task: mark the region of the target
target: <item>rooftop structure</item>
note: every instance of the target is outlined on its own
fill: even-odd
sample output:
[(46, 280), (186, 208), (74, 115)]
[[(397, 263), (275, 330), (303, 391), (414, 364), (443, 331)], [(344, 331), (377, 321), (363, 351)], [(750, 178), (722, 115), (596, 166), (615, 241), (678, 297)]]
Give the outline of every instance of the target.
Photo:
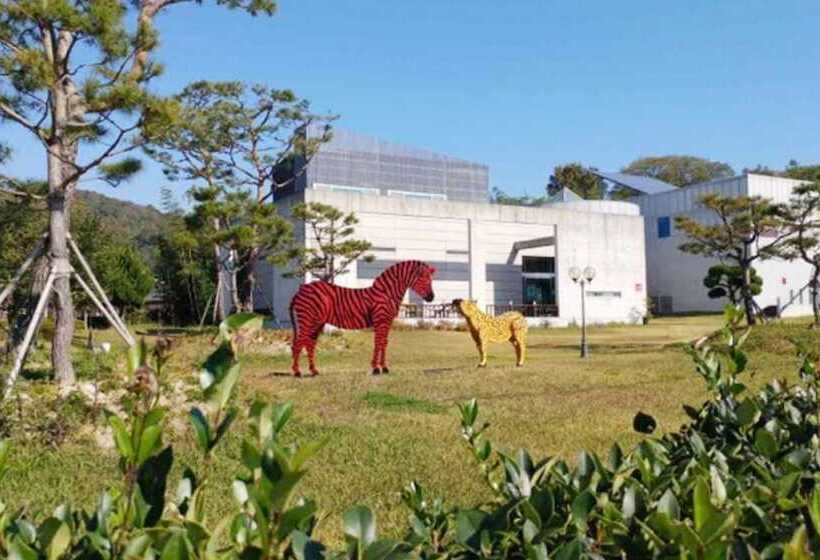
[[(289, 187), (276, 193), (276, 198), (308, 189), (320, 189), (405, 198), (475, 202), (486, 202), (488, 198), (489, 171), (487, 166), (430, 151), (410, 147), (341, 129), (334, 129), (332, 139), (321, 146), (318, 152), (306, 166), (297, 164), (296, 169), (305, 169)], [(316, 127), (308, 127), (305, 133), (309, 138), (321, 135), (323, 131)]]
[(620, 173), (606, 172), (590, 169), (590, 172), (601, 178), (612, 182), (617, 185), (631, 189), (640, 193), (652, 195), (677, 189), (677, 187), (668, 183), (654, 178)]

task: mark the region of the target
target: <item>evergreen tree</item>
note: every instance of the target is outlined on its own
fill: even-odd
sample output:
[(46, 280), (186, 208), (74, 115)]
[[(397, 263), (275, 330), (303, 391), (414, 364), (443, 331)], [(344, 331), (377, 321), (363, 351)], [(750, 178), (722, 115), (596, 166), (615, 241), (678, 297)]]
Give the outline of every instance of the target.
[(292, 217), (304, 224), (307, 238), (305, 246), (293, 249), (289, 256), (292, 261), (292, 267), (287, 275), (293, 277), (304, 277), (308, 275), (333, 284), (337, 276), (346, 273), (353, 262), (361, 258), (366, 262), (372, 262), (375, 258), (365, 254), (373, 245), (367, 241), (352, 238), (358, 220), (354, 213), (345, 213), (335, 207), (321, 203), (296, 204), (292, 209)]
[[(155, 18), (169, 6), (194, 1), (190, 0), (17, 0), (0, 3), (0, 120), (14, 124), (29, 132), (42, 148), (47, 172), (49, 220), (48, 257), (59, 264), (69, 258), (67, 238), (73, 194), (80, 179), (97, 178), (113, 183), (122, 182), (139, 169), (139, 162), (128, 155), (147, 140), (174, 125), (177, 118), (175, 103), (152, 94), (147, 86), (162, 70), (152, 57), (158, 45), (158, 33), (154, 26)], [(74, 325), (74, 310), (67, 276), (61, 274), (55, 279), (52, 306), (55, 312), (56, 329), (52, 343), (52, 365), (56, 378), (65, 385), (74, 381), (70, 350)], [(274, 0), (217, 0), (217, 4), (250, 12), (272, 14), (275, 8)]]
[(741, 276), (740, 299), (743, 304), (748, 325), (755, 324), (758, 310), (754, 297), (752, 266), (756, 261), (781, 256), (784, 243), (790, 234), (783, 219), (783, 207), (761, 197), (733, 197), (711, 193), (701, 197), (701, 205), (715, 214), (718, 218), (714, 223), (704, 224), (688, 216), (676, 217), (676, 224), (690, 239), (679, 247), (681, 251), (719, 260), (723, 263), (731, 263), (738, 268)]

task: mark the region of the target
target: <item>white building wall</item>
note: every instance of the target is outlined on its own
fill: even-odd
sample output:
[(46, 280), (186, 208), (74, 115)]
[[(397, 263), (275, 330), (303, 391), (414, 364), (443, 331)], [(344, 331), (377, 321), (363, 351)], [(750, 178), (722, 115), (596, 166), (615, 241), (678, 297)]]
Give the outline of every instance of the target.
[[(709, 299), (703, 283), (708, 268), (719, 261), (682, 253), (678, 248), (687, 239), (674, 225), (675, 216), (687, 215), (704, 224), (715, 224), (717, 216), (699, 205), (700, 198), (707, 193), (716, 193), (726, 196), (763, 196), (778, 202), (787, 202), (791, 196), (792, 189), (801, 182), (795, 180), (751, 174), (705, 183), (658, 194), (638, 197), (634, 200), (640, 207), (645, 220), (646, 250), (648, 293), (652, 297), (672, 297), (673, 312), (720, 311), (726, 303), (725, 299)], [(786, 306), (783, 315), (803, 315), (812, 313), (806, 292), (800, 302), (800, 291), (809, 279), (810, 266), (800, 261), (787, 262), (779, 259), (757, 261), (754, 266), (763, 279), (763, 293), (756, 298), (761, 308), (771, 305)], [(662, 217), (669, 217), (671, 224), (671, 236), (659, 238), (658, 221)]]
[[(587, 317), (592, 322), (638, 322), (645, 314), (646, 280), (643, 221), (634, 205), (622, 203), (594, 209), (574, 209), (557, 205), (534, 208), (455, 202), (406, 199), (313, 189), (303, 192), (304, 200), (327, 203), (345, 212), (354, 212), (359, 220), (355, 236), (372, 242), (372, 253), (379, 262), (417, 259), (432, 263), (439, 268), (434, 279), (435, 303), (447, 303), (456, 298), (473, 297), (482, 305), (521, 303), (522, 287), (520, 268), (522, 254), (556, 256), (556, 302), (559, 308), (559, 318), (567, 322), (580, 322), (580, 291), (567, 277), (570, 266), (594, 266), (599, 274), (588, 289), (593, 292), (606, 292), (610, 295), (590, 295), (587, 301)], [(288, 302), (299, 285), (293, 281), (288, 282), (273, 274), (274, 312), (278, 318), (286, 318)], [(359, 270), (339, 279), (340, 284), (352, 287), (370, 286), (372, 278), (357, 278), (368, 273), (368, 263), (358, 262)], [(534, 248), (513, 255), (513, 242), (555, 236), (556, 246)]]

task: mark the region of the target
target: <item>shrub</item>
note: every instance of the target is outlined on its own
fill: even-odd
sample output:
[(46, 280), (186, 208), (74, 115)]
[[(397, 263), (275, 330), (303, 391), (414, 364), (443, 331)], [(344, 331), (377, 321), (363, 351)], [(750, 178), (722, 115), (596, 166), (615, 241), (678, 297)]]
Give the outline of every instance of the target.
[[(103, 495), (96, 510), (84, 513), (63, 505), (42, 521), (0, 504), (0, 552), (9, 558), (258, 559), (288, 558), (305, 559), (492, 558), (553, 559), (657, 558), (808, 559), (820, 552), (820, 398), (816, 356), (801, 348), (800, 382), (793, 387), (776, 381), (753, 393), (741, 381), (748, 362), (742, 348), (749, 331), (738, 331), (742, 315), (730, 308), (719, 344), (689, 348), (697, 372), (710, 391), (710, 398), (698, 409), (685, 407), (692, 420), (675, 433), (646, 438), (626, 453), (615, 443), (606, 458), (582, 451), (574, 465), (555, 457), (536, 460), (523, 450), (507, 454), (490, 442), (475, 399), (460, 406), (462, 436), (494, 498), (472, 509), (452, 506), (430, 496), (414, 481), (401, 494), (410, 512), (406, 534), (399, 540), (377, 539), (374, 515), (367, 507), (355, 506), (343, 515), (346, 547), (334, 552), (313, 537), (319, 505), (296, 492), (308, 462), (323, 442), (285, 446), (280, 438), (293, 412), (290, 404), (253, 403), (233, 486), (237, 509), (214, 525), (205, 516), (209, 463), (239, 412), (231, 403), (239, 375), (237, 348), (259, 321), (252, 315), (231, 316), (220, 330), (223, 342), (202, 366), (201, 383), (206, 407), (192, 409), (190, 416), (201, 458), (197, 470), (186, 468), (176, 492), (167, 492), (168, 474), (174, 459), (172, 447), (162, 444), (164, 411), (156, 405), (167, 348), (158, 346), (151, 355), (142, 345), (129, 358), (136, 398), (127, 418), (110, 415), (122, 476), (119, 488)], [(657, 425), (652, 418), (639, 412), (633, 427), (650, 435)], [(0, 441), (0, 485), (10, 446)]]

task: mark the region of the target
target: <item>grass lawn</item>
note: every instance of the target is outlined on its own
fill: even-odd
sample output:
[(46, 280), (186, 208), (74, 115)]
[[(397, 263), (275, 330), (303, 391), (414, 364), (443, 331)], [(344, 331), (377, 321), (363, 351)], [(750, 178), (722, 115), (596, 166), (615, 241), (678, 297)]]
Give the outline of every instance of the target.
[[(431, 493), (464, 504), (476, 503), (486, 497), (480, 478), (460, 439), (455, 404), (473, 397), (479, 398), (483, 418), (491, 423), (490, 438), (503, 449), (526, 447), (536, 456), (560, 454), (571, 459), (582, 447), (604, 453), (614, 439), (627, 445), (638, 439), (630, 425), (637, 410), (655, 416), (662, 431), (675, 431), (684, 420), (681, 404), (698, 404), (706, 393), (681, 346), (721, 326), (719, 315), (655, 319), (647, 326), (592, 327), (589, 331), (591, 355), (586, 361), (578, 358), (579, 329), (531, 329), (526, 367), (515, 369), (513, 349), (508, 345), (492, 345), (487, 369), (476, 369), (477, 354), (470, 336), (466, 332), (402, 330), (392, 332), (389, 350), (391, 375), (369, 376), (372, 335), (368, 331), (323, 337), (318, 356), (320, 377), (295, 379), (289, 375), (289, 355), (266, 352), (264, 345), (254, 344), (245, 355), (240, 399), (248, 403), (257, 394), (270, 400), (295, 402), (295, 417), (290, 434), (296, 439), (329, 437), (303, 484), (303, 493), (316, 498), (327, 515), (319, 534), (332, 540), (341, 539), (340, 513), (354, 503), (364, 503), (375, 509), (382, 534), (395, 534), (406, 525), (406, 512), (399, 500), (399, 490), (412, 479), (421, 482)], [(15, 448), (14, 470), (0, 494), (7, 503), (44, 509), (68, 499), (91, 505), (99, 489), (116, 483), (116, 464), (111, 451), (100, 449), (91, 439), (77, 436), (55, 449), (28, 442)], [(789, 327), (819, 346), (817, 335), (797, 324), (762, 327), (751, 352), (752, 385), (759, 385), (775, 377), (793, 376), (797, 359), (783, 340)], [(216, 463), (211, 505), (215, 515), (230, 507), (230, 478), (239, 452), (239, 424)], [(178, 346), (171, 364), (171, 377), (195, 381), (196, 363), (208, 353), (208, 336), (178, 336)], [(186, 429), (182, 429), (174, 442), (178, 463), (195, 461)], [(26, 382), (20, 388), (31, 391), (34, 382)]]

